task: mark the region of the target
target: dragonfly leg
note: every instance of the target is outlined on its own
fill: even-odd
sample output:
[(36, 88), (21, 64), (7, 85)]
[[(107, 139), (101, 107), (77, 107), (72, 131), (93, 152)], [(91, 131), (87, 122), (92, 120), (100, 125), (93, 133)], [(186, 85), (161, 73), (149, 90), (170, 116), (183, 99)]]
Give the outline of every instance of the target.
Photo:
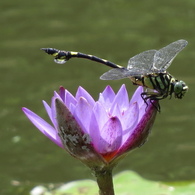
[[(158, 94), (156, 93), (152, 93), (145, 92), (141, 93), (141, 96), (147, 106), (146, 107), (147, 110), (148, 104), (147, 100), (149, 99), (150, 103), (156, 108), (159, 113), (161, 109), (160, 110), (160, 106), (159, 101), (157, 105), (154, 104), (152, 100), (159, 100)], [(161, 98), (159, 99), (163, 99), (165, 98)]]

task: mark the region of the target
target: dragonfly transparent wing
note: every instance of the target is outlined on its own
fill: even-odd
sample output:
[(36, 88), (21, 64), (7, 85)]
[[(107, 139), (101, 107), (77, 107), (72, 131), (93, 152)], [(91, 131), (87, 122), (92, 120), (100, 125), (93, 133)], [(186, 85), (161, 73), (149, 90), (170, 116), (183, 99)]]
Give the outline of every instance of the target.
[(185, 40), (179, 40), (175, 42), (174, 42), (163, 48), (159, 50), (151, 50), (145, 51), (129, 59), (127, 69), (125, 68), (116, 68), (112, 69), (105, 73), (100, 77), (103, 80), (116, 80), (125, 78), (129, 77), (142, 76), (148, 74), (154, 73), (158, 73), (164, 71), (169, 67), (173, 60), (179, 52), (183, 49), (184, 49), (188, 42)]
[(179, 40), (177, 41), (172, 43), (161, 49), (157, 51), (154, 57), (153, 72), (160, 72), (164, 71), (170, 66), (172, 62), (179, 52), (185, 48), (188, 43), (186, 40)]
[(116, 68), (112, 69), (105, 73), (100, 77), (100, 79), (105, 80), (116, 80), (125, 78), (133, 76), (138, 76), (143, 75), (148, 73), (152, 73), (152, 71), (151, 71), (154, 59), (154, 56), (157, 51), (158, 50), (147, 50), (149, 51), (145, 51), (129, 59), (127, 69), (125, 68)]
[(134, 77), (136, 72), (137, 74), (137, 76), (149, 73), (153, 73), (152, 72), (154, 61), (154, 57), (157, 51), (158, 50), (147, 50), (149, 51), (145, 51), (129, 59), (127, 68), (130, 72), (134, 73), (133, 75)]
[(116, 68), (112, 69), (105, 73), (100, 77), (100, 79), (105, 80), (117, 80), (129, 77), (130, 75), (129, 76), (129, 71), (125, 68)]

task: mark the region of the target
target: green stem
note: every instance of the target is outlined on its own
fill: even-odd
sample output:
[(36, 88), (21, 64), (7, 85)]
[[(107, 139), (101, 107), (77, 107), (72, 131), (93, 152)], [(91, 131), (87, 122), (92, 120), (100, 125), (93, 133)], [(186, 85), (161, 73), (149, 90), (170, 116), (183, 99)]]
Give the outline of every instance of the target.
[(102, 170), (96, 170), (94, 171), (95, 173), (96, 178), (99, 189), (99, 195), (114, 195), (113, 179), (112, 176), (112, 169), (105, 168)]

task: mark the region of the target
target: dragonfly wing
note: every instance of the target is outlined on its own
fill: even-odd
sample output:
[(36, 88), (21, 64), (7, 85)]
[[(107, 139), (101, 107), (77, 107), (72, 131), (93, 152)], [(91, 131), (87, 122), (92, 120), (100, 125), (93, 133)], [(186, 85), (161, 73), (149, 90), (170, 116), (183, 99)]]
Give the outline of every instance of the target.
[(139, 73), (140, 72), (139, 76), (140, 75), (143, 74), (152, 73), (152, 70), (154, 62), (154, 57), (157, 51), (158, 50), (147, 50), (149, 51), (145, 51), (129, 59), (127, 69), (133, 72)]
[(153, 72), (160, 72), (164, 71), (170, 66), (172, 62), (179, 52), (185, 48), (188, 43), (186, 40), (179, 40), (175, 42), (174, 42), (163, 48), (157, 51), (154, 57), (153, 70)]
[(145, 51), (129, 59), (127, 69), (125, 68), (116, 68), (112, 69), (105, 73), (100, 77), (100, 79), (105, 80), (116, 80), (125, 78), (130, 77), (140, 76), (148, 73), (152, 73), (152, 71), (151, 71), (153, 67), (152, 67), (154, 60), (154, 56), (157, 51), (158, 50), (147, 50), (149, 51)]
[(140, 73), (131, 71), (127, 70), (129, 69), (123, 68), (115, 68), (113, 69), (112, 69), (105, 73), (100, 77), (100, 79), (105, 80), (117, 80), (130, 77), (133, 76), (140, 76)]
[(158, 50), (151, 50), (145, 51), (129, 59), (127, 69), (125, 68), (116, 68), (112, 69), (105, 73), (100, 77), (100, 79), (105, 80), (116, 80), (125, 78), (130, 77), (141, 76), (146, 74), (150, 74), (156, 72), (156, 73), (161, 72), (167, 69), (170, 65), (173, 60), (179, 52), (183, 49), (184, 49), (187, 44), (187, 41), (183, 40), (179, 40), (175, 42), (174, 42), (163, 48), (157, 51)]
[(134, 77), (139, 76), (145, 74), (145, 72), (144, 71), (140, 71), (136, 72), (136, 70), (129, 70), (125, 68), (116, 68), (109, 70), (110, 71), (104, 73), (100, 78), (100, 79), (105, 80), (117, 80), (126, 78), (130, 77)]

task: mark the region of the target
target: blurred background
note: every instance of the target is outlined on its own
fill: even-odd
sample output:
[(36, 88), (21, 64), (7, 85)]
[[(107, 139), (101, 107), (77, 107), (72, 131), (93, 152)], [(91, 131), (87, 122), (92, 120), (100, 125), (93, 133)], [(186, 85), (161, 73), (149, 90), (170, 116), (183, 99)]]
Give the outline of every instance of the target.
[(193, 85), (195, 81), (194, 75), (195, 71), (194, 57), (195, 43), (195, 0), (165, 0), (161, 1), (151, 0), (105, 0), (92, 1), (88, 0), (59, 1), (46, 0), (25, 0), (9, 1), (1, 0), (0, 5), (0, 95), (0, 118), (1, 122), (0, 131), (0, 194), (27, 194), (28, 190), (39, 184), (60, 183), (80, 179), (93, 178), (88, 168), (72, 157), (41, 134), (28, 120), (21, 111), (21, 107), (25, 106), (32, 110), (42, 117), (48, 119), (42, 104), (42, 100), (50, 101), (54, 91), (62, 85), (74, 94), (80, 84), (96, 99), (106, 85), (111, 85), (116, 92), (122, 84), (126, 84), (130, 97), (136, 88), (128, 79), (116, 81), (105, 81), (99, 80), (100, 75), (109, 70), (109, 68), (94, 62), (81, 59), (73, 59), (63, 65), (55, 64), (52, 57), (45, 54), (40, 48), (45, 47), (52, 47), (64, 50), (81, 52), (95, 55), (126, 67), (129, 58), (145, 50), (154, 49), (159, 49), (178, 39), (186, 39), (190, 44), (177, 56), (168, 71), (177, 78), (185, 81), (189, 86), (189, 91), (182, 100), (168, 99), (161, 101), (161, 113), (158, 114), (148, 142), (141, 148), (129, 154), (114, 170), (115, 174), (123, 170), (134, 170), (145, 178), (157, 181), (195, 180), (195, 171), (194, 167), (195, 161), (195, 119), (195, 104), (194, 100), (195, 92)]

